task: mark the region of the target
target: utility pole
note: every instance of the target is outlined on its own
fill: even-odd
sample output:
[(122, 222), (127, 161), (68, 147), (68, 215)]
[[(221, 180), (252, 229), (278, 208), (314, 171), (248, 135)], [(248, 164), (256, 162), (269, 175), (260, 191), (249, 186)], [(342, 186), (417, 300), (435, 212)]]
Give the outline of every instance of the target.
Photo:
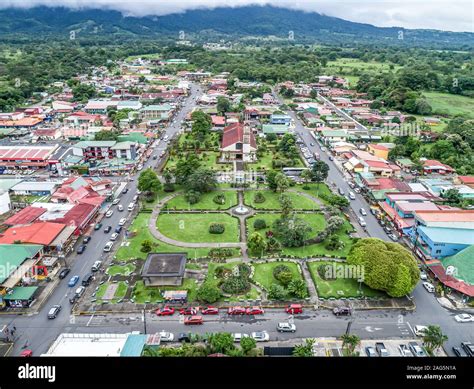
[(144, 324), (144, 334), (147, 334), (146, 319), (146, 312), (144, 308), (142, 311), (142, 320)]

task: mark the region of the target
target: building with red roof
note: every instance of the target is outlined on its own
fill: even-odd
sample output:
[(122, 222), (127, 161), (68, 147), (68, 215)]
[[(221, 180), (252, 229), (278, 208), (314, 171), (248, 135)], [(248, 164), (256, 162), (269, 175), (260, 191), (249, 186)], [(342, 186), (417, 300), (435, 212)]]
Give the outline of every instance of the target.
[(427, 160), (423, 162), (423, 170), (425, 174), (430, 174), (434, 173), (441, 174), (447, 174), (455, 172), (455, 169), (448, 165), (442, 163), (436, 160)]
[(0, 244), (26, 243), (29, 244), (39, 244), (45, 246), (52, 246), (55, 240), (65, 228), (67, 224), (47, 222), (34, 222), (36, 223), (11, 227), (5, 231), (0, 236)]
[(46, 212), (46, 209), (39, 207), (35, 207), (29, 206), (24, 208), (6, 220), (5, 220), (3, 224), (8, 226), (21, 225), (29, 224), (33, 222)]
[(470, 188), (474, 188), (474, 176), (458, 176), (456, 179), (457, 182), (461, 184), (463, 184), (470, 187)]
[(256, 156), (257, 146), (254, 134), (250, 127), (241, 123), (234, 123), (224, 128), (221, 149), (221, 159), (224, 161), (233, 161), (252, 162), (256, 161)]

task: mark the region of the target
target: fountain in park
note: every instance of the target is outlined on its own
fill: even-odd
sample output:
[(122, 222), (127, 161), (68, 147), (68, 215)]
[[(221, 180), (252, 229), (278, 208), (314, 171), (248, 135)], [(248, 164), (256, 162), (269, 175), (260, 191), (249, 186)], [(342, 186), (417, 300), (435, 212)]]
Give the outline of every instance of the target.
[(249, 213), (250, 212), (249, 208), (248, 208), (241, 204), (235, 208), (234, 208), (233, 212), (238, 215), (245, 215)]

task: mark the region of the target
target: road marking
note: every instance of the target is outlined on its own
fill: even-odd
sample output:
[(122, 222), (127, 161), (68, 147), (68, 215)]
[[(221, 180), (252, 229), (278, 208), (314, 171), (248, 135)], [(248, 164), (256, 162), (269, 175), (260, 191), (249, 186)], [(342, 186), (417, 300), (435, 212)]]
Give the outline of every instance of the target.
[(416, 336), (416, 335), (413, 329), (408, 321), (406, 323), (414, 336)]
[(86, 327), (88, 327), (93, 319), (94, 317), (94, 313), (90, 318), (86, 325)]

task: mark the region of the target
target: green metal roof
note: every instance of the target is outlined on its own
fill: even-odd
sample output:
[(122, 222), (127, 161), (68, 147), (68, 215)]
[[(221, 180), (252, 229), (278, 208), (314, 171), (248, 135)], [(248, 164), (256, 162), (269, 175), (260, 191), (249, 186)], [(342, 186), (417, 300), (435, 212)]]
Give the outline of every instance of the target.
[(27, 300), (31, 298), (38, 288), (39, 287), (33, 287), (29, 286), (31, 287), (15, 287), (12, 289), (13, 293), (2, 296), (4, 300)]
[(141, 133), (135, 132), (136, 133), (131, 133), (127, 135), (122, 135), (118, 136), (118, 140), (121, 142), (127, 141), (134, 142), (142, 144), (146, 144), (148, 140), (148, 138)]
[(9, 278), (12, 273), (26, 260), (35, 256), (43, 247), (42, 245), (24, 244), (0, 244), (0, 268), (5, 270), (0, 272), (0, 283), (2, 283)]
[(272, 133), (277, 134), (287, 133), (288, 131), (288, 126), (286, 125), (279, 125), (266, 124), (262, 125), (262, 130), (264, 134), (268, 134)]
[(121, 357), (141, 356), (144, 347), (147, 339), (147, 335), (141, 334), (132, 334), (128, 336), (124, 346), (120, 354)]
[(73, 145), (73, 147), (85, 148), (90, 147), (111, 147), (116, 144), (116, 141), (82, 141)]
[(454, 266), (457, 270), (456, 278), (460, 279), (474, 286), (474, 245), (471, 245), (453, 256), (446, 258), (442, 260), (443, 267), (446, 268), (449, 266)]

